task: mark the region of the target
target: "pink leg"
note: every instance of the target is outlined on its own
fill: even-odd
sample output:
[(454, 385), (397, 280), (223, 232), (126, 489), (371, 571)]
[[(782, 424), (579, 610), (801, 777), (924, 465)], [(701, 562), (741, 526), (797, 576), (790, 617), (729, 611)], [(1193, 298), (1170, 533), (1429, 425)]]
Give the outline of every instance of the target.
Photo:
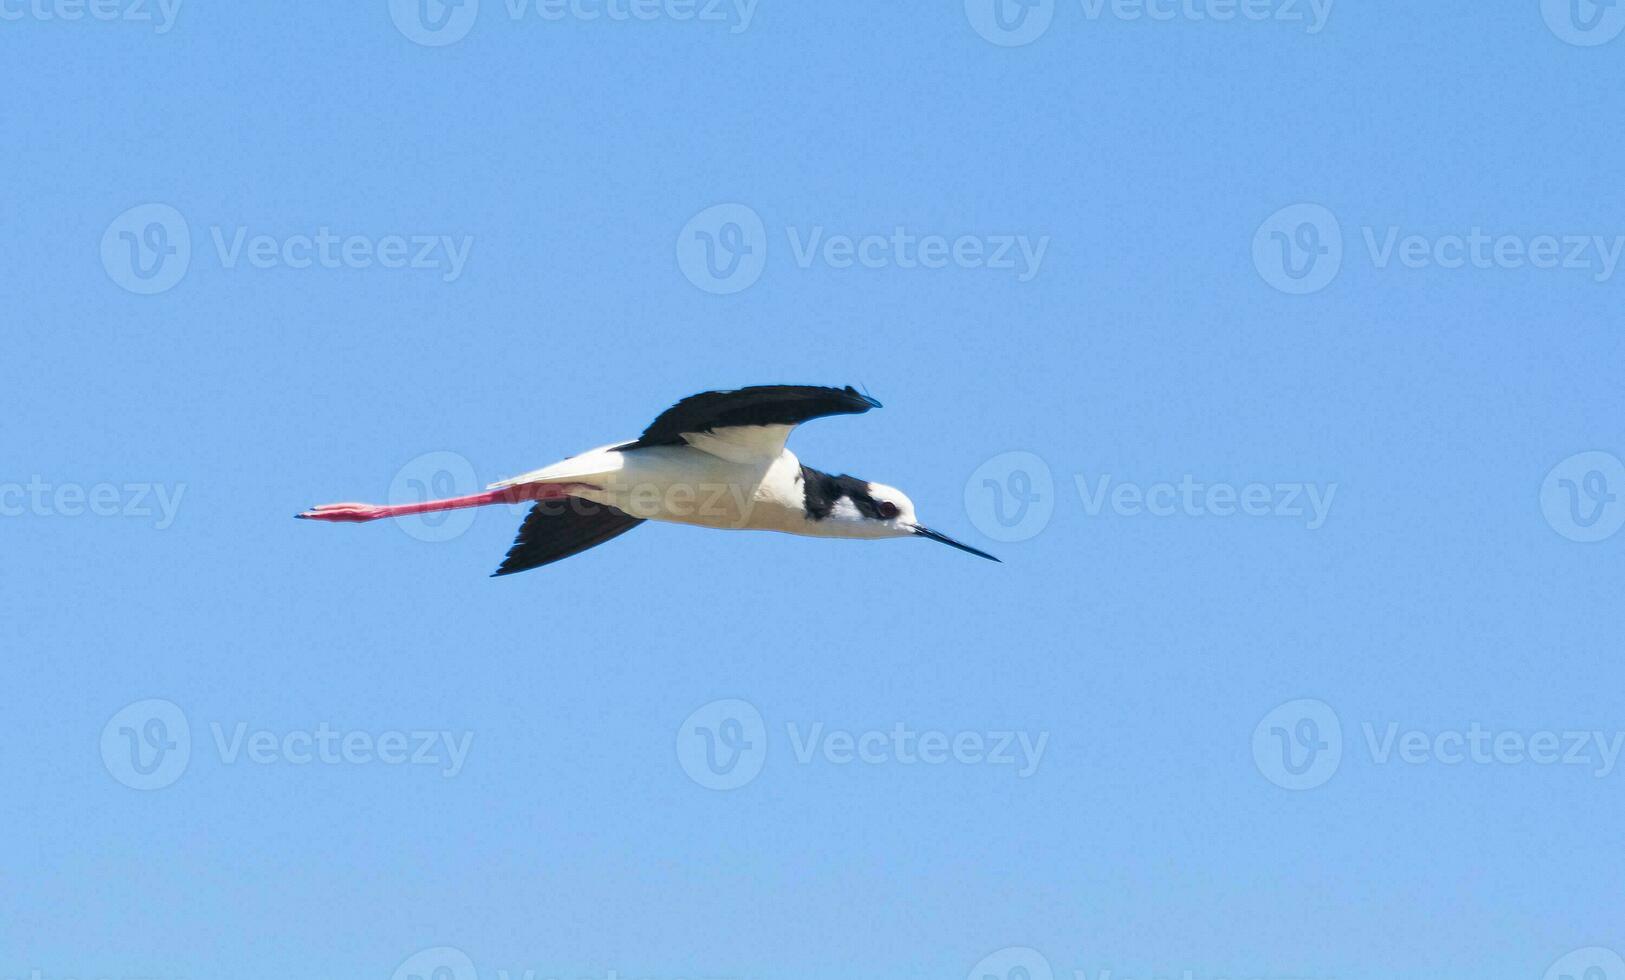
[(387, 517), (399, 517), (424, 513), (486, 505), (561, 498), (569, 496), (576, 490), (593, 488), (585, 484), (526, 484), (467, 496), (435, 500), (415, 504), (381, 505), (358, 503), (341, 503), (322, 505), (294, 516), (300, 519), (309, 519), (336, 522), (365, 522)]

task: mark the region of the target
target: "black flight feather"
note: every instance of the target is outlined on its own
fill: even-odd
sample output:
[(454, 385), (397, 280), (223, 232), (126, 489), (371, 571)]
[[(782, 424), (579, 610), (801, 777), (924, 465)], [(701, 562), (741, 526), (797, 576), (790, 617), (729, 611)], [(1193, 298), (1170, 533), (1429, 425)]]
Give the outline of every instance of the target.
[(808, 420), (837, 414), (860, 414), (881, 406), (880, 402), (848, 386), (843, 388), (789, 385), (765, 385), (696, 394), (683, 399), (659, 415), (644, 431), (638, 440), (621, 448), (680, 444), (682, 432), (704, 432), (732, 426), (797, 425)]
[(532, 507), (504, 561), (493, 577), (507, 575), (546, 565), (574, 555), (625, 533), (644, 521), (613, 507), (573, 497), (563, 499), (539, 501)]

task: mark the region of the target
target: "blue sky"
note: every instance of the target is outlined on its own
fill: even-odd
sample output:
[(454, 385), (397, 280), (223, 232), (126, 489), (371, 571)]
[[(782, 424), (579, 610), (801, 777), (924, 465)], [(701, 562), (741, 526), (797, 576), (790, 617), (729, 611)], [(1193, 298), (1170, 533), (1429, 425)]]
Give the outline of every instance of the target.
[[(1618, 894), (1625, 479), (1621, 395), (1623, 8), (1564, 2), (1318, 5), (1302, 0), (881, 4), (608, 0), (226, 5), (0, 0), (0, 291), (7, 342), (0, 377), (4, 624), (0, 977), (9, 977), (856, 978), (1541, 978), (1625, 976)], [(924, 542), (840, 542), (651, 525), (552, 568), (490, 580), (521, 516), (504, 506), (432, 523), (321, 526), (289, 519), (310, 504), (462, 491), (634, 433), (678, 396), (771, 381), (867, 386), (884, 410), (809, 424), (790, 444), (808, 464), (904, 487), (930, 524), (1004, 558), (1000, 566)]]

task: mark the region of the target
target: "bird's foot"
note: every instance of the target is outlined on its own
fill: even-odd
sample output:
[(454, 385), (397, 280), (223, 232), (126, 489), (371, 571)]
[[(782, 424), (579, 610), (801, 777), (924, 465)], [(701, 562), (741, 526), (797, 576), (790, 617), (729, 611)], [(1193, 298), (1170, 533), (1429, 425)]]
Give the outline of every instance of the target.
[(317, 520), (333, 522), (365, 522), (379, 519), (388, 516), (394, 508), (364, 503), (336, 503), (318, 506), (296, 515), (300, 519)]

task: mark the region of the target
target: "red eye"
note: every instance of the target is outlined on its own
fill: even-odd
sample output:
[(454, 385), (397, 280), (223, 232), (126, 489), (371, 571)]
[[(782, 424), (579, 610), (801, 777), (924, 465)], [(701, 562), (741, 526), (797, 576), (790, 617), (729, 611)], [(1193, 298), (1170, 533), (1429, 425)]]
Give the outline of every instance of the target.
[(882, 519), (893, 519), (898, 515), (899, 511), (898, 507), (893, 503), (888, 501), (881, 501), (877, 503), (877, 512)]

